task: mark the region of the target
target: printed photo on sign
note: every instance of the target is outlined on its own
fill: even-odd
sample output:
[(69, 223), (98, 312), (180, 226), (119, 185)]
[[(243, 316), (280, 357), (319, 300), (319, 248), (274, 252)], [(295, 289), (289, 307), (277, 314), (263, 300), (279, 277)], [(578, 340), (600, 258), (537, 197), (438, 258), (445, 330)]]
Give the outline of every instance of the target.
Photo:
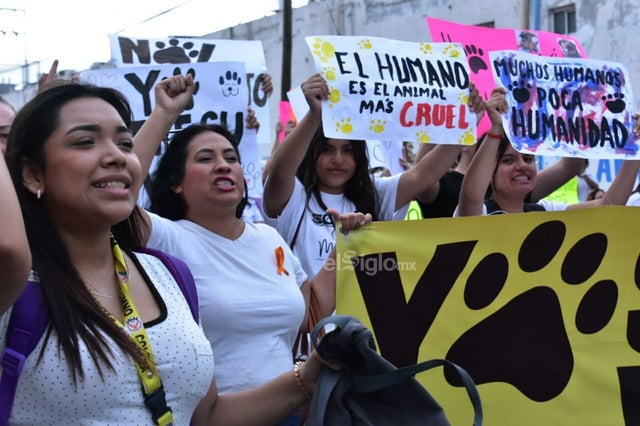
[(322, 105), (323, 130), (326, 136), (331, 138), (369, 140), (394, 140), (425, 143), (463, 144), (474, 144), (476, 136), (476, 117), (467, 106), (470, 82), (467, 62), (461, 45), (453, 43), (419, 43), (371, 37), (347, 36), (310, 36), (305, 39), (313, 55), (316, 69), (328, 82), (330, 93), (329, 100)]

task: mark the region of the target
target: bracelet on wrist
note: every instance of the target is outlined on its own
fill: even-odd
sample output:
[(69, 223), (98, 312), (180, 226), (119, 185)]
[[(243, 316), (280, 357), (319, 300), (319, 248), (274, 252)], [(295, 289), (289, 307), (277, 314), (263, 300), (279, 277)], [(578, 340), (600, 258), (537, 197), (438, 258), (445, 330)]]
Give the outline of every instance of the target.
[(309, 401), (313, 398), (312, 397), (311, 393), (304, 384), (300, 375), (300, 368), (304, 362), (305, 361), (298, 361), (294, 364), (293, 373), (294, 377), (298, 386), (302, 392), (308, 402)]
[(486, 132), (486, 136), (491, 138), (501, 140), (503, 138), (504, 134), (497, 134), (489, 132)]

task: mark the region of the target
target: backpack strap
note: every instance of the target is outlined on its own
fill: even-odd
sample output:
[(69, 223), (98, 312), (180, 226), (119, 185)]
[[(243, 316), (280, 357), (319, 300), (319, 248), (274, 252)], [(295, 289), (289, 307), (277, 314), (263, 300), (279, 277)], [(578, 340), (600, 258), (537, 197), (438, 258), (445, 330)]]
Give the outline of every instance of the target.
[(160, 259), (176, 281), (189, 305), (193, 317), (196, 322), (200, 324), (199, 305), (198, 295), (195, 282), (192, 273), (184, 261), (174, 256), (159, 250), (147, 247), (137, 248), (136, 251), (154, 256)]
[[(0, 379), (0, 426), (7, 425), (14, 399), (18, 381), (26, 359), (35, 348), (40, 339), (44, 334), (49, 321), (49, 313), (38, 282), (30, 278), (24, 290), (12, 308), (6, 335), (6, 346), (0, 357), (2, 372)], [(158, 250), (144, 247), (135, 251), (155, 256), (160, 259), (176, 281), (189, 305), (194, 320), (199, 324), (199, 307), (196, 286), (191, 271), (183, 261), (173, 256)]]
[(293, 251), (296, 242), (301, 226), (305, 214), (306, 208), (306, 206), (302, 213), (299, 220), (291, 242), (289, 246), (292, 251)]
[(49, 322), (49, 313), (43, 298), (39, 283), (34, 280), (29, 280), (24, 290), (12, 308), (6, 336), (6, 346), (1, 355), (0, 362), (2, 366), (2, 373), (0, 379), (0, 425), (4, 426), (7, 424), (15, 396), (18, 380), (27, 357), (35, 348), (44, 333)]

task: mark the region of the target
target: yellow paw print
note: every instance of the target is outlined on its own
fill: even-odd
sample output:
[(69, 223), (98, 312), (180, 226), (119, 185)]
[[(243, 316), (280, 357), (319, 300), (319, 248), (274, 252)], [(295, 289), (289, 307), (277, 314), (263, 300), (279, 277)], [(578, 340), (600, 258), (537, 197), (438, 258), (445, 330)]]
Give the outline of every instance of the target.
[(330, 87), (329, 99), (330, 103), (330, 107), (332, 107), (334, 103), (335, 104), (339, 103), (341, 99), (341, 94), (339, 90), (334, 87)]
[(312, 52), (315, 56), (319, 57), (320, 61), (324, 63), (328, 62), (333, 57), (335, 52), (335, 48), (332, 44), (328, 42), (324, 42), (321, 38), (317, 38), (314, 40)]
[(386, 120), (382, 120), (379, 119), (375, 120), (371, 120), (369, 130), (374, 132), (378, 134), (384, 132), (386, 123), (387, 123)]
[(358, 46), (363, 49), (372, 49), (373, 47), (371, 40), (367, 39), (364, 39), (359, 42), (358, 41)]
[(418, 132), (417, 131), (416, 136), (417, 142), (422, 143), (426, 143), (430, 142), (430, 138), (428, 134), (425, 130), (422, 130)]
[(475, 134), (476, 133), (470, 130), (465, 131), (458, 141), (459, 144), (468, 145), (473, 145), (476, 141)]
[(336, 69), (333, 67), (324, 67), (322, 73), (325, 78), (327, 81), (331, 81), (335, 80), (337, 76), (336, 73)]
[(352, 132), (353, 130), (353, 126), (351, 122), (351, 118), (344, 118), (342, 119), (336, 123), (336, 131), (338, 131), (347, 134)]
[(443, 54), (447, 55), (453, 58), (457, 58), (461, 56), (462, 52), (459, 50), (457, 45), (449, 45), (443, 50)]
[(431, 44), (423, 42), (421, 42), (420, 45), (420, 49), (424, 54), (428, 55), (429, 54), (434, 54)]

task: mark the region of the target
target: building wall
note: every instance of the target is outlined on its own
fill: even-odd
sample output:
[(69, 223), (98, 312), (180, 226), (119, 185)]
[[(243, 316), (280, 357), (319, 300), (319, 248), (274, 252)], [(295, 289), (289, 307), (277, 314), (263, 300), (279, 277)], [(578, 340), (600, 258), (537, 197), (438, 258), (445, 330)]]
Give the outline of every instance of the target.
[[(313, 59), (303, 39), (308, 35), (363, 35), (411, 41), (432, 41), (425, 20), (427, 16), (472, 25), (490, 23), (499, 28), (526, 28), (552, 31), (550, 10), (575, 3), (577, 32), (573, 35), (580, 40), (589, 57), (624, 63), (630, 72), (631, 82), (640, 87), (640, 49), (635, 49), (635, 30), (640, 28), (640, 3), (636, 0), (576, 0), (572, 2), (563, 0), (486, 0), (475, 2), (465, 0), (323, 0), (292, 10), (292, 64), (291, 85), (295, 88), (314, 72)], [(274, 101), (279, 100), (282, 62), (282, 13), (211, 34), (205, 37), (220, 39), (262, 40), (269, 72), (273, 77), (275, 86)], [(277, 120), (277, 102), (272, 102), (271, 110), (272, 127)]]

